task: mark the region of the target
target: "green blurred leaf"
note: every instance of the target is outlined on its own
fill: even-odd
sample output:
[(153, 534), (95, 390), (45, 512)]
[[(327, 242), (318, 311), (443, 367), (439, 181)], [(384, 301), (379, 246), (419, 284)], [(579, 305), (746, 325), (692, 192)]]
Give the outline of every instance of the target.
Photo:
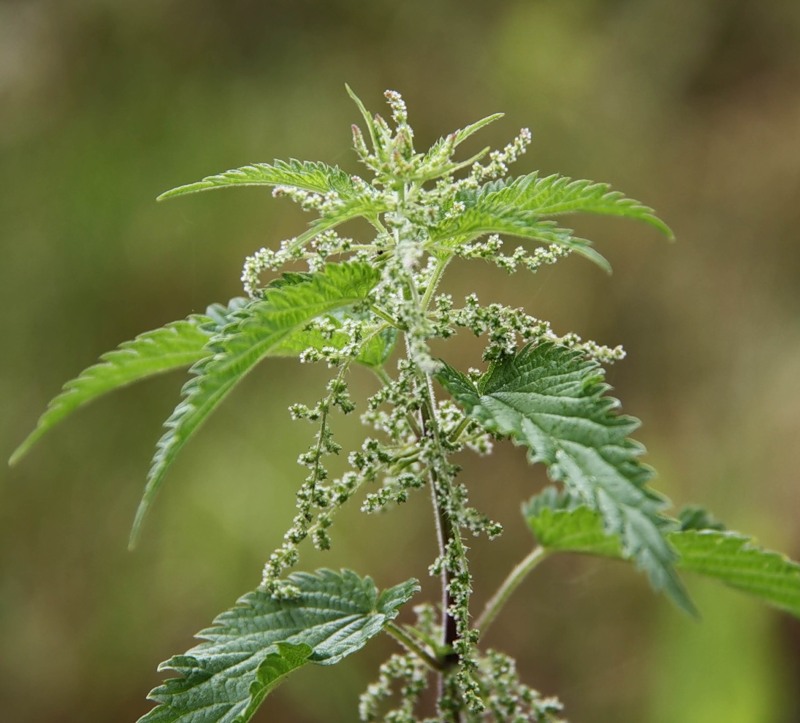
[[(738, 533), (716, 529), (683, 529), (669, 532), (666, 537), (678, 553), (679, 557), (675, 564), (679, 569), (701, 574), (720, 581), (729, 586), (752, 595), (768, 603), (800, 617), (800, 565), (779, 553), (755, 546), (752, 539)], [(568, 509), (556, 509), (545, 506), (533, 506), (529, 503), (524, 510), (527, 522), (540, 544), (548, 550), (574, 552), (618, 558), (622, 557), (619, 539), (606, 533), (600, 514), (583, 505)]]
[(476, 386), (467, 378), (447, 365), (438, 378), (472, 418), (489, 431), (529, 447), (529, 461), (545, 463), (551, 479), (562, 482), (591, 508), (601, 514), (606, 531), (620, 536), (624, 557), (633, 559), (647, 574), (654, 588), (665, 591), (683, 609), (693, 612), (693, 607), (673, 567), (676, 556), (664, 537), (665, 518), (660, 514), (667, 502), (646, 485), (653, 473), (637, 460), (644, 448), (627, 437), (640, 425), (637, 419), (615, 413), (618, 401), (603, 394), (609, 389), (602, 381), (603, 371), (596, 362), (585, 358), (577, 351), (547, 343), (526, 347), (513, 357), (494, 365)]
[(291, 672), (309, 662), (332, 665), (360, 649), (396, 617), (398, 610), (420, 588), (415, 580), (410, 580), (380, 593), (369, 577), (362, 578), (351, 571), (320, 570), (315, 573), (293, 573), (287, 581), (297, 589), (296, 597), (277, 599), (262, 591), (249, 592), (239, 600), (236, 606), (217, 617), (213, 627), (200, 632), (197, 637), (205, 641), (181, 655), (173, 657), (158, 668), (176, 671), (181, 677), (168, 680), (148, 695), (159, 705), (140, 719), (139, 723), (244, 723), (250, 719), (265, 697)]

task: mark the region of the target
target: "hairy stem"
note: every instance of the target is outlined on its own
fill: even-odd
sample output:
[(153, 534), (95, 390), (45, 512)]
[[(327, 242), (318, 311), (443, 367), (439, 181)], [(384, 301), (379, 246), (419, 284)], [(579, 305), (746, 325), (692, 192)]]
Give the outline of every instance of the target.
[(492, 597), (487, 603), (483, 611), (477, 620), (474, 627), (483, 635), (497, 616), (512, 594), (524, 579), (547, 555), (547, 551), (542, 547), (536, 547), (518, 564), (512, 570)]

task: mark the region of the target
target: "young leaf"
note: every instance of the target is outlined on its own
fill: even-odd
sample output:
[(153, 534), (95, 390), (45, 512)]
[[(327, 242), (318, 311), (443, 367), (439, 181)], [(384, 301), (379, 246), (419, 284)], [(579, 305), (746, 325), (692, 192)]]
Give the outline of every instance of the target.
[[(716, 529), (682, 529), (667, 533), (667, 538), (680, 556), (675, 564), (678, 569), (698, 573), (718, 580), (729, 586), (757, 597), (800, 618), (800, 565), (780, 554), (756, 546), (751, 539), (734, 532)], [(574, 552), (617, 558), (622, 557), (618, 537), (607, 535), (599, 514), (583, 505), (565, 509), (556, 509), (545, 506), (533, 506), (529, 503), (523, 511), (528, 523), (540, 544), (548, 550)]]
[(398, 615), (398, 609), (420, 588), (415, 580), (410, 580), (380, 593), (369, 577), (362, 578), (350, 571), (319, 570), (315, 574), (293, 573), (288, 580), (298, 591), (297, 597), (277, 599), (260, 590), (245, 594), (235, 607), (221, 614), (210, 628), (202, 631), (196, 636), (204, 641), (182, 655), (173, 657), (158, 668), (176, 671), (181, 677), (168, 680), (148, 695), (159, 705), (140, 719), (139, 723), (246, 723), (267, 695), (291, 672), (309, 662), (330, 666), (360, 649)]
[(258, 163), (231, 170), (204, 178), (200, 181), (174, 188), (159, 195), (157, 200), (163, 200), (174, 197), (203, 191), (232, 186), (285, 186), (320, 194), (335, 193), (344, 200), (357, 196), (351, 176), (337, 167), (332, 167), (320, 162), (304, 162), (292, 159), (288, 161), (275, 160), (272, 164)]
[(361, 100), (355, 93), (348, 84), (345, 84), (346, 91), (357, 107), (365, 123), (375, 153), (379, 154), (383, 151), (378, 142), (378, 135), (373, 118), (366, 108)]
[(185, 320), (177, 321), (155, 330), (144, 333), (100, 357), (100, 361), (64, 385), (62, 392), (53, 399), (39, 419), (35, 428), (17, 449), (9, 460), (14, 465), (47, 431), (74, 411), (108, 392), (152, 376), (188, 366), (207, 356), (205, 346), (211, 336), (229, 321), (231, 315), (241, 308), (243, 300), (234, 298), (227, 308), (217, 304), (210, 306), (205, 315), (194, 315)]
[(454, 136), (454, 146), (457, 146), (463, 142), (475, 133), (506, 115), (503, 113), (494, 113), (455, 132)]
[(301, 330), (310, 321), (318, 317), (363, 301), (379, 279), (380, 272), (366, 263), (329, 264), (320, 272), (307, 275), (303, 282), (267, 287), (264, 298), (249, 305), (237, 315), (237, 320), (209, 342), (213, 355), (203, 359), (190, 370), (194, 376), (182, 389), (183, 398), (165, 424), (166, 431), (159, 441), (148, 476), (146, 487), (134, 521), (130, 544), (134, 545), (145, 515), (164, 478), (168, 468), (182, 447), (216, 407), (242, 378), (264, 358), (271, 355), (293, 334)]
[(603, 395), (609, 387), (602, 383), (602, 371), (596, 362), (587, 359), (574, 350), (547, 343), (525, 347), (515, 356), (497, 364), (475, 385), (467, 378), (446, 365), (438, 378), (470, 415), (488, 431), (529, 447), (529, 461), (545, 463), (551, 478), (564, 483), (568, 489), (601, 514), (607, 533), (620, 535), (624, 557), (633, 559), (647, 573), (654, 588), (664, 590), (682, 608), (693, 612), (693, 607), (673, 568), (676, 555), (664, 538), (662, 510), (667, 502), (645, 485), (653, 473), (637, 460), (644, 448), (627, 437), (640, 425), (637, 419), (613, 413), (619, 402)]

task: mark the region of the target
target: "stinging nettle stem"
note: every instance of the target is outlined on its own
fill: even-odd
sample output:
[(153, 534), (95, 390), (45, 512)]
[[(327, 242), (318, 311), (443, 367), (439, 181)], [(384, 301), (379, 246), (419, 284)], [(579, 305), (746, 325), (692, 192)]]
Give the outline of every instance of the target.
[(477, 620), (474, 626), (483, 636), (513, 593), (529, 573), (545, 559), (548, 554), (544, 547), (536, 547), (519, 563), (512, 570), (492, 597), (487, 603), (483, 611)]

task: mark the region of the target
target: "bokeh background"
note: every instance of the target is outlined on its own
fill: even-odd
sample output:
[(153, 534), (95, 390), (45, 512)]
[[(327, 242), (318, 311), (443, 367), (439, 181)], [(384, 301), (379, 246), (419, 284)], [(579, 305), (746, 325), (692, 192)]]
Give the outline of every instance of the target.
[[(405, 93), (419, 145), (494, 111), (508, 114), (475, 141), (500, 145), (528, 124), (535, 144), (517, 168), (604, 180), (657, 208), (677, 233), (677, 244), (666, 243), (647, 227), (605, 219), (576, 221), (614, 264), (611, 278), (577, 257), (530, 277), (512, 278), (478, 263), (454, 268), (449, 290), (526, 306), (532, 313), (607, 344), (624, 343), (630, 356), (608, 373), (627, 411), (646, 420), (639, 436), (674, 503), (705, 503), (732, 527), (754, 533), (762, 544), (800, 555), (800, 390), (800, 243), (800, 4), (793, 0), (576, 0), (234, 1), (190, 0), (3, 0), (0, 4), (0, 298), (4, 330), (0, 366), (0, 456), (8, 457), (63, 382), (125, 339), (239, 294), (241, 259), (253, 250), (297, 233), (307, 219), (289, 204), (255, 188), (154, 204), (158, 192), (213, 172), (275, 157), (325, 160), (357, 173), (348, 126), (358, 117), (342, 86), (348, 81), (375, 111), (386, 87)], [(17, 723), (131, 722), (150, 708), (144, 694), (160, 680), (155, 664), (191, 645), (191, 635), (258, 582), (262, 563), (289, 523), (301, 470), (293, 464), (314, 430), (288, 421), (287, 404), (320, 396), (325, 372), (277, 360), (250, 376), (180, 456), (135, 553), (126, 552), (127, 534), (160, 425), (178, 398), (181, 376), (161, 378), (97, 403), (54, 432), (15, 469), (0, 471), (0, 718)], [(705, 618), (697, 624), (651, 594), (643, 577), (610, 562), (552, 559), (526, 582), (486, 641), (518, 657), (523, 677), (547, 694), (559, 693), (573, 722), (792, 723), (800, 720), (800, 630), (789, 618), (715, 585), (688, 580)], [(416, 574), (429, 600), (438, 596), (425, 568), (434, 554), (428, 501), (422, 494), (390, 517), (344, 514), (330, 554), (305, 554), (303, 567), (349, 565), (385, 587)], [(520, 502), (544, 483), (513, 447), (488, 460), (464, 460), (475, 502), (507, 526), (498, 543), (475, 542), (476, 609), (532, 542), (517, 511)], [(256, 721), (355, 721), (355, 698), (394, 645), (387, 638), (333, 668), (306, 669), (280, 687)], [(477, 365), (475, 342), (457, 338), (449, 354)], [(352, 381), (359, 394), (372, 389), (370, 377), (359, 372)], [(343, 440), (357, 440), (360, 428), (342, 424)]]

